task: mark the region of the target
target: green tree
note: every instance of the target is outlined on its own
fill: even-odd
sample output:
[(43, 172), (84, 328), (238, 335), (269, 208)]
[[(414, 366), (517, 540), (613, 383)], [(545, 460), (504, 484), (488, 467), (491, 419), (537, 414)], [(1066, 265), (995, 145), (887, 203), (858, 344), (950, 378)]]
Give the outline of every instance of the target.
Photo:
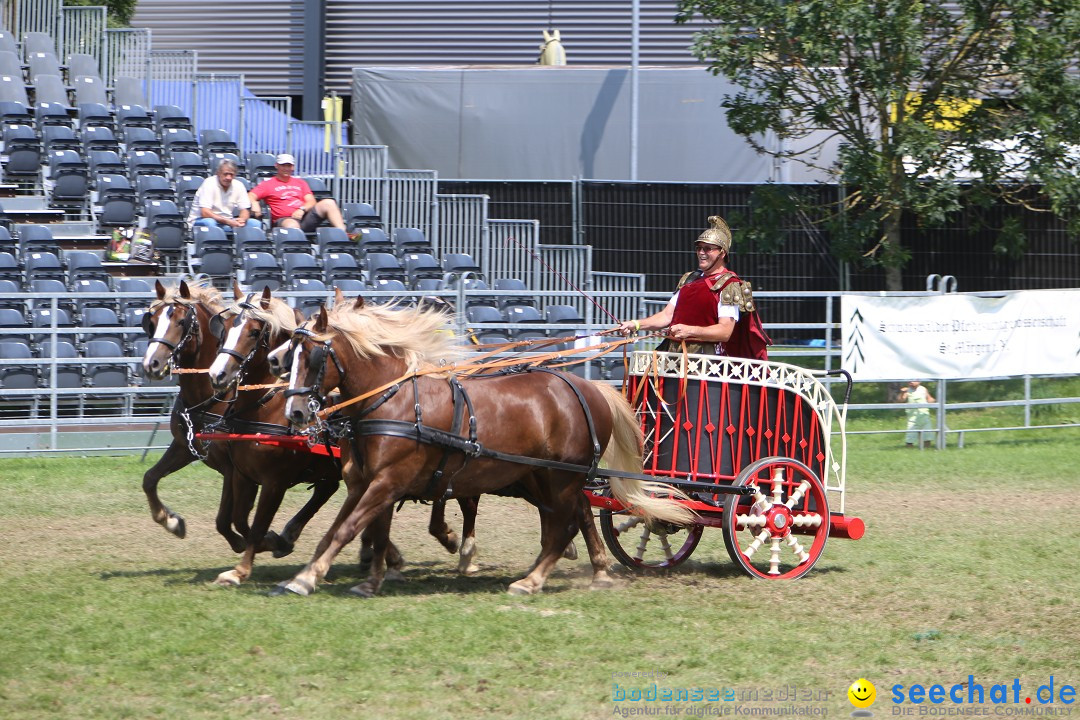
[[(906, 211), (923, 223), (941, 222), (964, 198), (978, 205), (1004, 201), (1067, 218), (1074, 234), (1080, 227), (1075, 211), (1079, 197), (1080, 83), (1073, 64), (1080, 55), (1080, 0), (678, 0), (678, 22), (703, 21), (709, 28), (695, 34), (694, 54), (741, 89), (723, 100), (729, 125), (762, 151), (818, 167), (816, 140), (827, 137), (840, 143), (836, 161), (825, 168), (844, 189), (835, 205), (814, 216), (832, 233), (834, 251), (842, 258), (884, 266), (888, 290), (901, 290), (901, 269), (910, 257), (900, 242), (900, 219)], [(770, 132), (785, 143), (767, 148), (761, 138)], [(1022, 247), (1017, 238), (1001, 238), (999, 247)]]
[(126, 27), (130, 25), (130, 21), (135, 11), (138, 0), (65, 0), (64, 4), (70, 6), (107, 6), (108, 21), (109, 27)]

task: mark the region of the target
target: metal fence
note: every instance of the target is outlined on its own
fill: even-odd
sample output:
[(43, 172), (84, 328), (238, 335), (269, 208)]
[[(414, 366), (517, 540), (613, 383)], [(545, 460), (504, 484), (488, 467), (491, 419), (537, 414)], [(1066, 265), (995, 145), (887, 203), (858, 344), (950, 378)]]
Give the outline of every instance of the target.
[(65, 63), (71, 54), (78, 53), (92, 56), (100, 62), (104, 34), (107, 24), (107, 9), (102, 6), (66, 6), (61, 8), (61, 19), (55, 37), (59, 58)]
[(387, 226), (387, 231), (402, 227), (418, 228), (424, 232), (426, 237), (430, 237), (433, 231), (438, 180), (435, 171), (427, 170), (409, 170), (387, 169), (386, 174), (385, 194), (382, 207), (377, 208)]
[(50, 35), (55, 39), (61, 16), (62, 0), (4, 0), (0, 14), (3, 24), (15, 37), (17, 42), (21, 42), (24, 35), (29, 32), (42, 32)]
[(275, 154), (283, 151), (284, 139), (288, 134), (288, 128), (291, 116), (291, 105), (292, 101), (290, 97), (258, 97), (247, 95), (240, 98), (240, 130), (236, 141), (245, 155), (258, 152)]
[(193, 85), (197, 69), (198, 59), (196, 50), (151, 50), (148, 55), (149, 75), (147, 86), (147, 97), (151, 106), (171, 105), (181, 108), (190, 118), (194, 113), (194, 100)]
[[(135, 327), (60, 327), (54, 324), (28, 329), (0, 328), (0, 338), (33, 334), (41, 352), (32, 358), (0, 359), (0, 378), (11, 368), (34, 368), (41, 378), (40, 387), (21, 389), (4, 388), (0, 400), (0, 454), (21, 454), (31, 452), (85, 452), (104, 449), (143, 448), (156, 426), (158, 446), (167, 432), (168, 414), (176, 390), (175, 386), (143, 384), (139, 372), (140, 357), (76, 358), (54, 359), (47, 350), (54, 337), (71, 337), (78, 345), (98, 335), (122, 335), (128, 339), (128, 350), (143, 331)], [(1023, 377), (1023, 398), (967, 402), (949, 400), (949, 390), (959, 383), (984, 381), (936, 381), (936, 428), (926, 437), (942, 445), (961, 445), (974, 433), (1032, 428), (1080, 427), (1080, 421), (1044, 422), (1041, 413), (1049, 406), (1076, 406), (1080, 397), (1065, 396), (1037, 397), (1032, 390), (1033, 377)], [(785, 361), (810, 359), (817, 366), (839, 367), (839, 323), (832, 314), (839, 304), (841, 293), (800, 293), (794, 300), (814, 308), (817, 319), (810, 328), (820, 341), (819, 347), (773, 347), (770, 359)], [(590, 291), (591, 298), (620, 317), (633, 317), (632, 306), (619, 304), (636, 300), (653, 307), (667, 301), (666, 294), (653, 293), (627, 298), (637, 281), (632, 277), (600, 277), (595, 284), (612, 283), (620, 289)], [(63, 368), (89, 368), (113, 363), (127, 365), (129, 381), (121, 386), (59, 387), (58, 377)], [(136, 293), (70, 294), (17, 293), (0, 296), (4, 305), (21, 302), (55, 309), (69, 303), (96, 300), (150, 302)], [(544, 261), (570, 280), (587, 267), (587, 246), (540, 246), (536, 247)], [(1023, 420), (1014, 425), (990, 427), (964, 426), (953, 420), (957, 411), (1000, 407), (1022, 408)], [(577, 335), (584, 340), (599, 331), (610, 329), (614, 322), (589, 303), (581, 308), (585, 322), (549, 328), (553, 336)], [(516, 294), (508, 291), (466, 291), (461, 287), (447, 293), (459, 309), (458, 328), (467, 327), (464, 310), (469, 302), (495, 300)], [(879, 402), (851, 404), (849, 414), (884, 411), (896, 417), (895, 430), (875, 430), (871, 432), (902, 432), (905, 403)], [(560, 282), (552, 281), (555, 288), (531, 291), (541, 308), (551, 304), (573, 304), (573, 297), (583, 298)], [(622, 366), (616, 358), (601, 363), (594, 361), (586, 372), (593, 378)], [(327, 299), (328, 294), (281, 292), (282, 297)], [(782, 323), (766, 323), (766, 330), (775, 336), (791, 330)], [(787, 294), (763, 292), (760, 299), (766, 304), (778, 302)], [(844, 381), (832, 378), (834, 395), (841, 397)], [(118, 429), (131, 427), (132, 435), (118, 434)], [(652, 342), (642, 342), (638, 346), (645, 350)], [(372, 295), (395, 297), (386, 292)], [(485, 329), (502, 329), (497, 324)], [(910, 296), (928, 293), (905, 293)]]
[(142, 79), (144, 94), (147, 94), (150, 65), (151, 31), (147, 28), (107, 28), (103, 34), (103, 41), (99, 63), (103, 81), (109, 88), (114, 85), (118, 77), (130, 77)]
[(226, 130), (234, 140), (240, 137), (242, 102), (238, 102), (242, 98), (244, 86), (244, 75), (230, 74), (195, 73), (192, 79), (192, 119), (196, 136), (203, 130)]

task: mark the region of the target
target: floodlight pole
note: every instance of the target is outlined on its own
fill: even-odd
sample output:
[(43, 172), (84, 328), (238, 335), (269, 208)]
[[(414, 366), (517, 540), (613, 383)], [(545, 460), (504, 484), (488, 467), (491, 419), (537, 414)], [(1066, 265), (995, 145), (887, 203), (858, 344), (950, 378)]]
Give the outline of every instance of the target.
[(639, 52), (640, 30), (640, 0), (632, 0), (632, 18), (630, 88), (630, 180), (634, 181), (638, 180), (638, 147), (639, 125)]

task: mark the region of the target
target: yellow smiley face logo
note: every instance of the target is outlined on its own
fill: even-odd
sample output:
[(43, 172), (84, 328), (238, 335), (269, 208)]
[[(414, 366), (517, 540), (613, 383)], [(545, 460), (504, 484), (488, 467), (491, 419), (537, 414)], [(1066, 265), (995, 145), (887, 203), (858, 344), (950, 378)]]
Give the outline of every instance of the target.
[(851, 685), (848, 689), (848, 698), (852, 705), (857, 708), (866, 708), (873, 704), (876, 699), (876, 691), (875, 686), (864, 678), (860, 678)]

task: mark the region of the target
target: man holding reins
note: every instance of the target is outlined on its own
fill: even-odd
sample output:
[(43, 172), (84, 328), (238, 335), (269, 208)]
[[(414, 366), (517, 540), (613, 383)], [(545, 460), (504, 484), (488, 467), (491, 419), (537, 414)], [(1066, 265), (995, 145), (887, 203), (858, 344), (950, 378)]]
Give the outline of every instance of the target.
[(625, 321), (618, 326), (618, 331), (628, 335), (641, 330), (666, 330), (667, 338), (657, 349), (663, 351), (679, 351), (684, 342), (688, 353), (721, 355), (767, 360), (767, 345), (772, 343), (763, 330), (753, 302), (750, 283), (743, 281), (726, 266), (733, 236), (725, 221), (718, 215), (709, 218), (710, 227), (699, 236), (694, 244), (699, 269), (683, 276), (674, 295), (662, 310), (642, 320)]

